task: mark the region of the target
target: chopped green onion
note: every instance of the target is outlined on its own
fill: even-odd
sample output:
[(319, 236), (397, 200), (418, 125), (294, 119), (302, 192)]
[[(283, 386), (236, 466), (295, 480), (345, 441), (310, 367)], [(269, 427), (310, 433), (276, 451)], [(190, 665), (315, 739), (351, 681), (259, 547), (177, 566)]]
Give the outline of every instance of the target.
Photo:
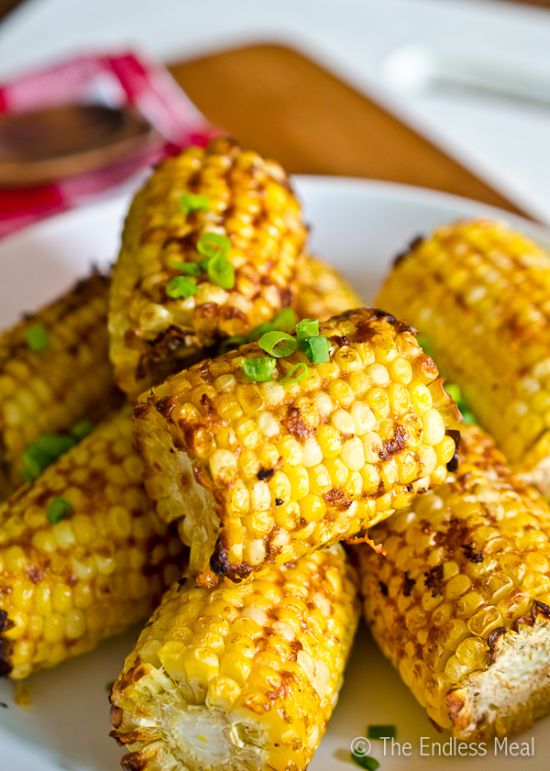
[(208, 209), (209, 205), (209, 200), (207, 196), (203, 195), (189, 193), (183, 195), (180, 200), (180, 204), (184, 214), (186, 215), (191, 212)]
[(319, 321), (316, 319), (301, 319), (296, 325), (296, 336), (299, 341), (307, 339), (309, 337), (314, 337), (319, 336)]
[(461, 403), (463, 400), (462, 392), (460, 388), (457, 384), (453, 383), (445, 383), (444, 387), (446, 391), (457, 404)]
[(40, 437), (26, 447), (21, 456), (22, 468), (21, 474), (24, 481), (29, 481), (37, 476), (48, 466), (61, 455), (65, 453), (75, 445), (77, 441), (74, 436), (63, 434), (53, 434)]
[(420, 346), (424, 351), (427, 354), (432, 358), (435, 358), (434, 352), (432, 347), (431, 342), (426, 336), (422, 335), (417, 335), (417, 341)]
[(286, 307), (279, 312), (272, 321), (273, 329), (281, 331), (290, 332), (295, 327), (297, 319), (295, 311), (290, 307)]
[(79, 421), (72, 426), (71, 431), (72, 436), (73, 436), (79, 440), (83, 439), (86, 436), (91, 432), (94, 426), (93, 422), (85, 417)]
[(49, 346), (49, 338), (47, 330), (43, 324), (38, 323), (30, 326), (25, 331), (25, 337), (28, 348), (35, 353), (39, 353)]
[(269, 331), (262, 335), (259, 341), (259, 346), (271, 356), (278, 358), (289, 356), (295, 352), (298, 346), (297, 340), (284, 332), (276, 331)]
[(192, 261), (190, 262), (176, 261), (169, 266), (175, 270), (177, 270), (181, 273), (186, 275), (199, 276), (202, 272), (202, 267), (200, 263)]
[(198, 288), (193, 278), (182, 276), (175, 276), (167, 284), (165, 289), (167, 296), (173, 299), (189, 298), (197, 292)]
[(369, 771), (375, 771), (379, 768), (380, 764), (373, 756), (361, 754), (351, 751), (351, 758), (354, 763), (360, 767), (368, 770)]
[(234, 266), (230, 263), (225, 254), (219, 254), (208, 259), (206, 268), (208, 276), (211, 282), (225, 289), (232, 289), (235, 285), (235, 273)]
[(206, 232), (201, 235), (197, 244), (197, 250), (201, 256), (208, 258), (216, 257), (221, 255), (226, 256), (231, 246), (231, 240), (225, 235), (214, 232)]
[(396, 734), (396, 729), (395, 725), (387, 724), (389, 725), (369, 725), (367, 735), (369, 739), (395, 738)]
[(59, 496), (52, 499), (48, 505), (46, 515), (48, 521), (52, 524), (56, 524), (68, 516), (72, 511), (72, 505), (64, 498)]
[(254, 382), (267, 382), (272, 380), (276, 367), (276, 360), (268, 357), (259, 357), (255, 358), (245, 358), (242, 364), (242, 368), (245, 376), (250, 380)]
[(251, 342), (258, 340), (265, 332), (273, 331), (274, 327), (272, 322), (263, 322), (251, 330), (246, 339)]
[(330, 360), (330, 344), (328, 338), (321, 336), (313, 336), (301, 341), (301, 346), (312, 363), (317, 364), (327, 362)]
[(284, 384), (294, 382), (299, 382), (305, 378), (309, 370), (308, 365), (304, 362), (298, 362), (297, 364), (293, 365), (283, 378), (278, 381), (279, 383)]
[(476, 425), (478, 421), (475, 416), (470, 410), (466, 409), (461, 409), (462, 417), (462, 423), (465, 425)]
[(248, 342), (248, 337), (243, 335), (236, 335), (228, 338), (222, 342), (219, 349), (220, 353), (224, 353), (233, 348), (239, 347), (239, 346)]

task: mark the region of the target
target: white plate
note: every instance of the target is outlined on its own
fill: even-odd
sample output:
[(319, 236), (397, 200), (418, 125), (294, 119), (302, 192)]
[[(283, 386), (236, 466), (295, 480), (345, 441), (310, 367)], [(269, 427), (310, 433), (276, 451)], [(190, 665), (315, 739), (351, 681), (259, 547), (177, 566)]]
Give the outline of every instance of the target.
[[(300, 177), (295, 182), (303, 199), (307, 220), (312, 226), (313, 249), (337, 266), (352, 281), (367, 302), (371, 300), (393, 256), (419, 234), (431, 231), (438, 224), (458, 218), (485, 215), (506, 219), (542, 241), (550, 243), (548, 234), (523, 220), (477, 203), (438, 193), (383, 183), (319, 177)], [(107, 735), (109, 728), (106, 684), (114, 678), (137, 630), (120, 638), (103, 643), (99, 650), (29, 679), (33, 708), (27, 712), (14, 705), (12, 684), (0, 683), (0, 699), (9, 705), (0, 711), (0, 770), (5, 771), (115, 771), (121, 753)], [(514, 758), (487, 746), (484, 758), (430, 756), (449, 736), (437, 733), (414, 698), (362, 629), (357, 639), (341, 696), (326, 736), (311, 766), (312, 771), (350, 771), (349, 750), (351, 740), (364, 734), (369, 723), (396, 724), (398, 742), (411, 742), (411, 758), (383, 752), (382, 742), (374, 742), (373, 754), (382, 760), (382, 771), (448, 768), (500, 770), (547, 769), (550, 752), (550, 724), (547, 718), (519, 739), (535, 743), (535, 757)], [(0, 243), (0, 326), (13, 322), (22, 311), (31, 310), (60, 292), (73, 278), (84, 274), (90, 262), (108, 263), (115, 255), (127, 197), (120, 197), (49, 220)]]

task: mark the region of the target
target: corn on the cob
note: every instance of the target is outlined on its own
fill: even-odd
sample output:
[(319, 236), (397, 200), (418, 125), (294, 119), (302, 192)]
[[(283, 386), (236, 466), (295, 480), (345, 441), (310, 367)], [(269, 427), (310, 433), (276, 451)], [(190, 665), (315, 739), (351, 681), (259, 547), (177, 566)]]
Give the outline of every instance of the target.
[(191, 572), (210, 585), (220, 575), (241, 579), (267, 562), (283, 563), (323, 546), (355, 535), (412, 501), (414, 494), (444, 480), (447, 463), (455, 453), (455, 441), (447, 432), (458, 412), (442, 387), (435, 364), (420, 348), (410, 330), (394, 318), (376, 310), (357, 309), (321, 324), (320, 331), (330, 341), (330, 360), (310, 367), (303, 379), (281, 383), (279, 379), (295, 365), (309, 361), (300, 350), (285, 359), (273, 359), (274, 379), (269, 382), (250, 382), (243, 372), (243, 364), (261, 351), (257, 342), (211, 360), (204, 360), (143, 395), (135, 411), (135, 442), (146, 463), (146, 485), (160, 516), (166, 523), (177, 519), (183, 541), (191, 547)]
[(536, 490), (515, 477), (505, 464), (504, 458), (491, 441), (478, 427), (464, 427), (458, 468), (444, 485), (418, 498), (410, 509), (377, 526), (371, 534), (385, 549), (385, 557), (367, 548), (358, 547), (366, 618), (380, 647), (433, 720), (462, 739), (478, 741), (522, 730), (550, 709), (550, 509)]
[(4, 477), (4, 494), (22, 483), (22, 453), (28, 445), (43, 435), (66, 431), (79, 419), (86, 418), (94, 422), (108, 413), (120, 398), (116, 391), (108, 355), (107, 313), (108, 277), (95, 273), (58, 299), (0, 335), (0, 479)]
[[(303, 249), (306, 231), (301, 219), (300, 208), (282, 168), (274, 162), (265, 160), (255, 153), (243, 151), (228, 139), (217, 139), (206, 148), (192, 147), (177, 157), (168, 158), (160, 164), (134, 200), (125, 224), (121, 249), (112, 280), (110, 315), (111, 355), (118, 384), (129, 396), (135, 396), (224, 337), (243, 334), (260, 323), (271, 319), (281, 308), (290, 304), (298, 257)], [(227, 280), (218, 280), (198, 253), (205, 257), (204, 239), (212, 232), (229, 239), (229, 251), (224, 257), (226, 269), (229, 263)]]
[(320, 741), (336, 701), (358, 619), (356, 577), (339, 544), (282, 567), (271, 566), (253, 579), (236, 586), (226, 580), (213, 590), (193, 586), (191, 582), (171, 588), (140, 637), (111, 692), (113, 735), (132, 751), (123, 759), (123, 768), (147, 771), (237, 769), (241, 771), (305, 769)]
[(316, 318), (324, 320), (348, 310), (360, 307), (363, 303), (358, 296), (336, 269), (319, 259), (308, 255), (304, 257), (298, 269), (295, 305), (296, 311), (299, 318)]
[(460, 385), (466, 401), (482, 425), (490, 431), (516, 471), (535, 483), (546, 495), (550, 491), (550, 256), (529, 240), (500, 223), (488, 221), (462, 221), (438, 229), (431, 237), (412, 244), (410, 251), (398, 258), (377, 299), (380, 306), (405, 318), (425, 335), (443, 374)]
[(0, 507), (0, 673), (19, 679), (42, 667), (52, 666), (65, 659), (93, 648), (101, 639), (119, 632), (151, 612), (162, 593), (181, 572), (184, 557), (180, 539), (156, 519), (142, 485), (142, 462), (132, 447), (131, 413), (128, 408), (102, 422), (88, 437), (53, 464), (37, 479), (19, 490)]

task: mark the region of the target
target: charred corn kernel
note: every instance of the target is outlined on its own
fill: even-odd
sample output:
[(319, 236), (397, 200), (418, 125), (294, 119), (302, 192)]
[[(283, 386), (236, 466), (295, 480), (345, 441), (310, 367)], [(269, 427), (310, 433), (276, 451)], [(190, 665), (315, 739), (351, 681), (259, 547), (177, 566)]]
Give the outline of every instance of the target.
[[(108, 357), (107, 311), (108, 277), (94, 273), (59, 298), (0, 335), (0, 498), (4, 497), (25, 481), (22, 454), (30, 444), (43, 436), (69, 431), (82, 418), (95, 422), (109, 412), (118, 402)], [(32, 346), (32, 331), (41, 330), (44, 336), (43, 347)]]
[[(177, 576), (184, 559), (183, 550), (176, 534), (160, 523), (154, 515), (141, 483), (128, 474), (116, 490), (114, 500), (106, 501), (106, 474), (111, 464), (120, 462), (117, 450), (124, 443), (126, 459), (133, 456), (136, 463), (142, 463), (132, 447), (131, 410), (126, 409), (106, 419), (79, 445), (58, 459), (35, 480), (5, 501), (0, 508), (0, 673), (20, 679), (43, 667), (52, 666), (63, 659), (91, 649), (101, 640), (123, 630), (150, 612), (164, 590)], [(59, 494), (57, 483), (52, 490), (51, 481), (58, 478), (68, 483), (77, 467), (86, 473), (79, 488), (72, 483), (62, 493), (73, 508), (56, 525), (47, 520), (48, 503)], [(134, 491), (129, 509), (124, 502), (130, 490)], [(99, 457), (102, 461), (92, 468), (89, 461)]]
[[(466, 403), (483, 426), (490, 431), (516, 471), (539, 487), (546, 496), (550, 496), (550, 306), (546, 299), (550, 293), (550, 255), (533, 242), (502, 223), (479, 220), (458, 222), (438, 228), (432, 236), (413, 244), (409, 252), (397, 260), (377, 299), (379, 306), (408, 319), (425, 338), (443, 373), (460, 386)], [(465, 341), (463, 350), (457, 351), (456, 339)]]
[(339, 273), (336, 269), (315, 257), (305, 256), (301, 262), (298, 269), (295, 305), (296, 312), (299, 318), (316, 318), (324, 320), (348, 310), (360, 307), (363, 304), (358, 296)]
[[(463, 427), (458, 461), (442, 486), (417, 498), (410, 509), (373, 528), (368, 535), (384, 547), (385, 558), (362, 544), (357, 549), (366, 618), (381, 649), (399, 671), (421, 704), (426, 705), (430, 718), (462, 739), (481, 742), (496, 734), (500, 736), (526, 728), (549, 708), (546, 676), (550, 638), (550, 508), (537, 491), (514, 476), (490, 438), (477, 427)], [(499, 548), (490, 548), (496, 540)]]
[[(223, 338), (247, 334), (253, 327), (274, 317), (293, 298), (298, 267), (305, 241), (306, 230), (301, 218), (300, 207), (282, 167), (253, 153), (244, 151), (228, 139), (216, 139), (205, 148), (192, 147), (178, 156), (165, 159), (134, 198), (125, 225), (120, 253), (113, 273), (109, 320), (112, 358), (117, 384), (132, 398)], [(222, 243), (225, 251), (221, 254), (229, 282), (210, 271), (200, 266)], [(203, 209), (189, 212), (180, 203), (191, 192), (205, 197), (209, 201)], [(192, 263), (198, 275), (186, 276), (182, 267)], [(219, 241), (205, 252), (206, 242), (214, 237)], [(177, 281), (190, 291), (179, 292)]]
[[(388, 397), (390, 369), (383, 363), (366, 364), (370, 387), (360, 398), (354, 394), (350, 376), (339, 368), (338, 377), (322, 378), (322, 369), (310, 363), (307, 377), (287, 388), (281, 385), (283, 398), (270, 402), (272, 388), (290, 365), (306, 359), (300, 350), (277, 363), (274, 382), (248, 384), (242, 369), (243, 360), (260, 350), (255, 342), (215, 359), (202, 361), (142, 396), (135, 411), (135, 441), (147, 466), (146, 483), (163, 521), (179, 520), (181, 537), (191, 548), (191, 574), (199, 576), (199, 582), (214, 583), (218, 574), (243, 579), (253, 568), (246, 555), (254, 552), (254, 567), (265, 561), (293, 560), (316, 548), (352, 536), (411, 501), (416, 492), (442, 480), (454, 441), (446, 432), (456, 418), (456, 409), (441, 387), (436, 367), (430, 364), (408, 328), (382, 312), (359, 308), (322, 324), (319, 331), (331, 341), (331, 364), (336, 366), (338, 351), (349, 350), (366, 363), (379, 353), (375, 339), (396, 353), (392, 363), (403, 357), (415, 372), (422, 368), (422, 388), (435, 399), (421, 411), (393, 411)], [(258, 449), (247, 446), (238, 431), (239, 421), (232, 421), (218, 410), (218, 401), (253, 387), (260, 410), (253, 411), (247, 420), (270, 439), (261, 441)], [(258, 528), (251, 528), (249, 520), (231, 506), (231, 497), (238, 482), (252, 494), (262, 482), (262, 504), (251, 502), (251, 509), (270, 510), (274, 531), (263, 533), (260, 546)], [(234, 378), (234, 391), (216, 394), (213, 367), (229, 369)], [(285, 523), (294, 523), (283, 541), (274, 532)], [(413, 416), (418, 420), (417, 430), (409, 444), (409, 425)], [(200, 451), (206, 435), (212, 448), (208, 459)], [(273, 477), (281, 474), (281, 494), (273, 493)], [(294, 508), (277, 513), (278, 506), (299, 503), (300, 517)], [(193, 399), (197, 390), (209, 394), (208, 401)], [(316, 407), (320, 402), (324, 411), (322, 422)]]
[(137, 642), (111, 692), (113, 736), (130, 750), (122, 765), (147, 770), (184, 768), (205, 771), (217, 769), (305, 769), (319, 744), (336, 701), (358, 618), (355, 577), (341, 546), (318, 551), (284, 567), (269, 566), (251, 580), (237, 585), (224, 581), (212, 590), (193, 587), (192, 580), (172, 586)]

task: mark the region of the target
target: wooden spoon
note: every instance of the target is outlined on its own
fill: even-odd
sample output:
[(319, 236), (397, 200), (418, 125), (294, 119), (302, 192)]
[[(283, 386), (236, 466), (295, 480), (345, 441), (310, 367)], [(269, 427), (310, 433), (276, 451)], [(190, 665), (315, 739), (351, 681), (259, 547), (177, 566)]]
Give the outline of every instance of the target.
[(130, 109), (111, 108), (100, 104), (67, 104), (19, 113), (0, 115), (0, 187), (15, 187), (41, 184), (103, 168), (160, 142), (160, 137), (149, 123)]

